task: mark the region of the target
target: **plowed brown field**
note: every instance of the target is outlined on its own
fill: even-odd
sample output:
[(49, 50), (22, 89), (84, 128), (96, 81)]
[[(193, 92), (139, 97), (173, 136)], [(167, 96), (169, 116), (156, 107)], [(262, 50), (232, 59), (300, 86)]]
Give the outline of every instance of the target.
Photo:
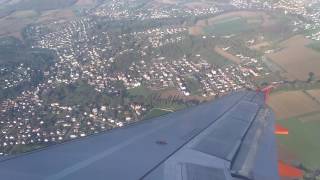
[(313, 112), (318, 111), (320, 110), (320, 105), (310, 97), (302, 91), (289, 91), (287, 92), (280, 92), (272, 94), (268, 100), (268, 103), (270, 107), (274, 110), (277, 119), (285, 119)]
[(313, 72), (318, 79), (320, 76), (320, 53), (306, 47), (311, 41), (299, 35), (300, 36), (295, 36), (287, 40), (280, 44), (284, 48), (277, 52), (268, 55), (269, 58), (284, 69), (287, 73), (283, 74), (291, 80), (297, 79), (300, 80), (307, 80), (309, 76), (309, 72)]

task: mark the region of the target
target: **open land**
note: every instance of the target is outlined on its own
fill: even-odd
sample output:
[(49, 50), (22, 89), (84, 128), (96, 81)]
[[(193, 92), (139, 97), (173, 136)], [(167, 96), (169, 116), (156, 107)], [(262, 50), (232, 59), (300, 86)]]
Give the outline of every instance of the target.
[[(315, 140), (320, 138), (320, 107), (318, 102), (305, 92), (301, 90), (294, 91), (288, 91), (276, 92), (271, 95), (268, 103), (271, 108), (275, 111), (277, 119), (277, 123), (283, 126), (289, 130), (289, 135), (285, 136), (281, 135), (277, 136), (278, 140), (278, 154), (280, 159), (284, 161), (289, 163), (293, 162), (295, 163), (300, 162), (308, 168), (313, 169), (317, 168), (320, 164), (320, 160), (318, 154), (320, 147), (319, 143), (315, 143)], [(312, 90), (312, 92), (316, 92), (320, 90)]]
[[(115, 1), (101, 2), (100, 6), (94, 7), (96, 0), (64, 0), (61, 7), (51, 3), (60, 1), (42, 0), (23, 0), (35, 3), (49, 3), (44, 6), (33, 6), (38, 10), (18, 9), (2, 13), (0, 8), (1, 26), (0, 35), (13, 35), (21, 39), (20, 31), (28, 24), (32, 24), (24, 34), (34, 48), (49, 49), (58, 54), (50, 68), (43, 67), (41, 71), (42, 78), (31, 87), (25, 87), (25, 94), (18, 91), (13, 95), (9, 93), (31, 82), (39, 75), (39, 68), (19, 63), (7, 72), (6, 68), (1, 69), (0, 98), (4, 91), (9, 95), (4, 97), (0, 105), (0, 120), (6, 125), (0, 128), (10, 139), (1, 138), (0, 151), (1, 155), (31, 150), (38, 145), (48, 145), (122, 126), (133, 122), (158, 116), (209, 100), (232, 91), (245, 88), (254, 88), (258, 77), (267, 83), (283, 81), (266, 66), (262, 58), (270, 48), (270, 59), (281, 68), (284, 74), (292, 79), (299, 79), (310, 85), (314, 82), (306, 82), (309, 72), (319, 69), (318, 62), (318, 44), (308, 39), (319, 39), (320, 35), (314, 31), (306, 37), (293, 35), (302, 34), (305, 27), (314, 25), (320, 18), (313, 19), (313, 23), (297, 20), (291, 7), (281, 4), (270, 4), (271, 9), (265, 9), (266, 1), (260, 8), (237, 0), (230, 1), (235, 8), (233, 12), (220, 6), (216, 6), (214, 2), (195, 1), (161, 0), (147, 2), (143, 0), (131, 1)], [(279, 122), (290, 130), (289, 137), (280, 137), (280, 157), (286, 160), (296, 159), (311, 167), (317, 166), (320, 161), (316, 158), (319, 147), (312, 144), (314, 137), (318, 137), (319, 104), (316, 100), (319, 96), (317, 92), (300, 90), (273, 93), (269, 105), (274, 108)], [(11, 46), (15, 49), (16, 59), (24, 59), (30, 50), (28, 46), (24, 48), (27, 53), (16, 53), (22, 51), (13, 42)], [(311, 19), (318, 16), (311, 13), (307, 14), (297, 13)], [(7, 43), (16, 40), (8, 39), (2, 47), (6, 53)], [(42, 54), (38, 61), (50, 59)], [(309, 148), (313, 148), (307, 156), (302, 156)], [(0, 0), (0, 6), (8, 1)], [(20, 0), (9, 1), (14, 4)], [(282, 10), (290, 12), (287, 16)], [(273, 8), (280, 10), (274, 13)], [(5, 56), (2, 60), (10, 59)], [(14, 120), (20, 124), (14, 124)], [(266, 80), (267, 74), (270, 79)], [(18, 133), (16, 126), (20, 129)], [(317, 73), (315, 79), (319, 77)]]
[(306, 94), (302, 91), (290, 91), (286, 92), (278, 92), (271, 95), (268, 103), (274, 111), (277, 119), (286, 119), (300, 115), (301, 115), (317, 111), (320, 111), (320, 105)]
[(206, 19), (202, 20), (200, 20), (193, 26), (189, 28), (189, 33), (193, 35), (206, 34), (214, 33), (219, 34), (226, 35), (236, 33), (241, 33), (241, 32), (249, 30), (260, 25), (265, 26), (269, 25), (271, 20), (270, 20), (268, 15), (266, 13), (262, 12), (241, 11), (237, 11), (235, 12), (225, 13), (221, 15)]
[(279, 51), (268, 55), (269, 58), (275, 63), (282, 67), (285, 71), (284, 76), (288, 77), (288, 79), (292, 80), (296, 79), (301, 80), (307, 80), (310, 72), (313, 72), (318, 79), (320, 76), (319, 72), (320, 66), (320, 53), (306, 47), (312, 41), (305, 38), (299, 35), (300, 36), (295, 36), (281, 43), (282, 49)]
[(279, 120), (276, 122), (282, 125), (289, 129), (289, 135), (285, 136), (278, 136), (278, 140), (280, 144), (284, 146), (293, 156), (297, 160), (303, 163), (307, 167), (313, 169), (320, 167), (320, 158), (319, 154), (320, 150), (320, 144), (316, 142), (320, 137), (320, 130), (319, 132), (320, 124), (320, 120), (305, 121), (304, 119), (309, 117), (305, 116), (306, 117), (292, 118), (284, 120)]
[(97, 0), (78, 0), (75, 5), (82, 6), (89, 6), (95, 4)]
[(228, 59), (229, 60), (233, 61), (235, 63), (239, 64), (241, 61), (242, 60), (238, 57), (232, 54), (225, 50), (223, 50), (223, 49), (216, 46), (214, 49), (215, 52), (224, 57)]

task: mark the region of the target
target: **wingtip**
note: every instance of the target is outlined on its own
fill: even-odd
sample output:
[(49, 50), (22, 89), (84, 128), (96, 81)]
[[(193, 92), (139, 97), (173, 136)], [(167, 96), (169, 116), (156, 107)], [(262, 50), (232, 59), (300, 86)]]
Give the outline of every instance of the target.
[(258, 92), (262, 92), (264, 94), (264, 98), (266, 104), (267, 102), (267, 101), (269, 98), (269, 96), (271, 92), (274, 87), (273, 85), (268, 85), (270, 86), (267, 86), (261, 89), (260, 89), (255, 90)]

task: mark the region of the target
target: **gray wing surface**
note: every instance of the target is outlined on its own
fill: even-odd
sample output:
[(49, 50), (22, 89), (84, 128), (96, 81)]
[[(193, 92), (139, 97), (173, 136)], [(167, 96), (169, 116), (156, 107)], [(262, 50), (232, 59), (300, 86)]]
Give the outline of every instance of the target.
[(214, 101), (157, 118), (140, 122), (123, 128), (116, 129), (100, 134), (49, 147), (41, 150), (5, 159), (0, 161), (0, 179), (7, 180), (117, 180), (134, 180), (138, 179), (151, 180), (237, 180), (246, 179), (269, 180), (278, 180), (277, 162), (274, 132), (274, 116), (271, 110), (264, 105), (264, 97), (262, 93), (251, 91), (239, 91), (220, 98)]

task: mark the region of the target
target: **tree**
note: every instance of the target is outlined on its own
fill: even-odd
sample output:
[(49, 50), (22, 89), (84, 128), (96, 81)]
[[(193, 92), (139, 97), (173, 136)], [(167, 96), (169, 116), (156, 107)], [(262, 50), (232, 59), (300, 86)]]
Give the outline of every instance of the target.
[(309, 72), (308, 75), (309, 76), (307, 82), (310, 82), (314, 80), (315, 76), (314, 72)]

